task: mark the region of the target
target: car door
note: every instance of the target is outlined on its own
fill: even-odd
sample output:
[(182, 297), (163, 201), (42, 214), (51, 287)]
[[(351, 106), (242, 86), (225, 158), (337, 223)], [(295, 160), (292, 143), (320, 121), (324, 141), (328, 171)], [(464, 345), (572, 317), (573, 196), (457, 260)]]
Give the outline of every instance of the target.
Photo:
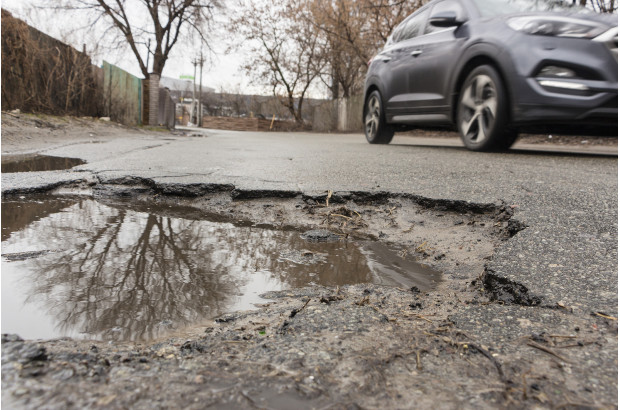
[(415, 69), (410, 72), (408, 81), (409, 87), (408, 92), (411, 100), (410, 107), (417, 120), (421, 122), (427, 120), (433, 122), (450, 121), (450, 106), (451, 92), (449, 88), (456, 64), (465, 41), (465, 31), (456, 26), (447, 28), (431, 26), (430, 18), (441, 13), (450, 12), (456, 13), (458, 21), (462, 22), (467, 19), (466, 13), (459, 0), (445, 0), (435, 4), (431, 10), (423, 34), (417, 39), (420, 43), (420, 54), (416, 57)]
[(386, 65), (383, 69), (384, 75), (384, 89), (386, 101), (386, 112), (389, 122), (393, 119), (406, 114), (411, 111), (412, 97), (408, 91), (410, 87), (409, 82), (415, 69), (416, 56), (420, 53), (419, 35), (423, 32), (429, 10), (427, 6), (413, 14), (402, 23), (395, 31), (392, 39), (393, 43), (387, 47), (378, 57)]

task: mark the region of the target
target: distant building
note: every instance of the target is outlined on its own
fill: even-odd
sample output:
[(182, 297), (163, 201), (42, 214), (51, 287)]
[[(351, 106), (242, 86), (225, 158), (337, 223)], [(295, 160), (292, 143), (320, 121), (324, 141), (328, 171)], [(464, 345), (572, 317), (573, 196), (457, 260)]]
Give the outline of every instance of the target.
[[(176, 116), (178, 124), (186, 125), (189, 119), (192, 108), (194, 85), (193, 80), (183, 79), (176, 79), (168, 77), (161, 77), (160, 82), (160, 86), (168, 89), (173, 100), (176, 106)], [(216, 89), (202, 85), (202, 94), (211, 93)], [(200, 89), (200, 85), (196, 83), (196, 99), (198, 100)]]

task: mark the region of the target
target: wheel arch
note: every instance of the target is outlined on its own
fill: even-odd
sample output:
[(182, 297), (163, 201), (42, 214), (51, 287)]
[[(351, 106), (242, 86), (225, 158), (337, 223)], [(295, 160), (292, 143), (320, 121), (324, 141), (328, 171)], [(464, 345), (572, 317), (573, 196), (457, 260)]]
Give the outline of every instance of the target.
[[(507, 76), (502, 64), (496, 58), (492, 57), (493, 53), (488, 53), (489, 49), (482, 52), (475, 52), (464, 59), (460, 66), (461, 68), (456, 72), (460, 73), (456, 76), (452, 87), (451, 100), (451, 118), (453, 123), (456, 123), (456, 117), (458, 105), (458, 100), (461, 89), (468, 75), (476, 68), (483, 65), (488, 65), (494, 68), (497, 72), (501, 80), (509, 102), (508, 113), (508, 121), (511, 122), (513, 117), (512, 107), (513, 103), (512, 93), (509, 82), (507, 80)], [(496, 50), (493, 46), (489, 46), (490, 50)]]
[(365, 114), (366, 106), (366, 102), (370, 94), (375, 91), (378, 91), (381, 97), (382, 102), (383, 106), (385, 106), (385, 102), (383, 99), (384, 97), (382, 92), (378, 84), (374, 82), (372, 82), (367, 85), (363, 101), (363, 111), (362, 113), (363, 117), (366, 113)]

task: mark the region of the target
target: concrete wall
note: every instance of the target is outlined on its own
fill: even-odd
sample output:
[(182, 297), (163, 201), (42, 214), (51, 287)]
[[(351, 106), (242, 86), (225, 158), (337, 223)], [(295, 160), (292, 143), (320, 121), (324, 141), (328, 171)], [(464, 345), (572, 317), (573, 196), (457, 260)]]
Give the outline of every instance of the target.
[(171, 97), (168, 88), (159, 88), (158, 111), (157, 121), (158, 125), (164, 126), (168, 128), (173, 129), (175, 125), (175, 111), (176, 109), (175, 104)]
[(325, 132), (336, 131), (338, 127), (338, 120), (339, 114), (338, 105), (338, 100), (334, 100), (330, 101), (327, 101), (322, 104), (315, 107), (313, 111), (312, 130), (318, 132)]
[(362, 110), (363, 104), (363, 95), (346, 98), (341, 98), (337, 100), (332, 100), (315, 107), (313, 112), (312, 129), (318, 132), (363, 132)]

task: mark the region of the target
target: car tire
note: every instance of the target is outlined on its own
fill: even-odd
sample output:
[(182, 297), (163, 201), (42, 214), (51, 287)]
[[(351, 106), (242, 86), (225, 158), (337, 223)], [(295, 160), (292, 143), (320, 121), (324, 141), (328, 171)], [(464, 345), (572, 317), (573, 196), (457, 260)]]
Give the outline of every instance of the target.
[(509, 117), (508, 112), (509, 100), (503, 83), (498, 73), (492, 66), (484, 65), (476, 68), (469, 74), (464, 82), (459, 95), (457, 111), (457, 125), (461, 138), (467, 149), (474, 151), (501, 151), (510, 148), (518, 136), (517, 131), (509, 126)]
[(364, 105), (364, 128), (367, 141), (372, 144), (389, 144), (394, 136), (394, 129), (386, 123), (381, 94), (376, 90), (369, 94)]

